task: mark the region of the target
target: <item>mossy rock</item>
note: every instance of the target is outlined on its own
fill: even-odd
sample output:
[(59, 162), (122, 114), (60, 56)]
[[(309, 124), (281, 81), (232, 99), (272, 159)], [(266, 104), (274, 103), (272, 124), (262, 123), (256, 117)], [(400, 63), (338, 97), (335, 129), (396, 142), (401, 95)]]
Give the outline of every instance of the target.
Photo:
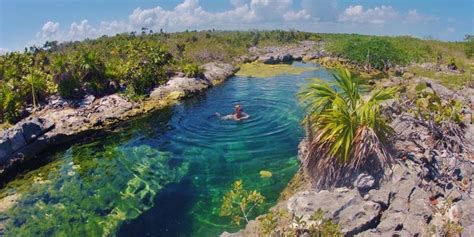
[(167, 97), (168, 100), (178, 100), (186, 95), (185, 94), (183, 91), (174, 91), (170, 93)]

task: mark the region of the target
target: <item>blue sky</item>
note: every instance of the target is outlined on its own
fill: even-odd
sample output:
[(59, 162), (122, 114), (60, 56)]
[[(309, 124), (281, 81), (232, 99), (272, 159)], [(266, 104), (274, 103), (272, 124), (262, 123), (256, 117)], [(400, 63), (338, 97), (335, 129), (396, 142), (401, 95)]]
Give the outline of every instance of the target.
[(18, 50), (34, 44), (41, 45), (47, 40), (67, 41), (98, 37), (105, 34), (110, 35), (127, 31), (138, 31), (143, 26), (156, 30), (162, 28), (167, 32), (197, 29), (198, 30), (211, 28), (237, 30), (260, 29), (296, 29), (317, 32), (357, 33), (383, 35), (412, 35), (418, 37), (430, 36), (437, 39), (453, 41), (462, 40), (465, 34), (474, 34), (474, 0), (410, 0), (396, 1), (382, 0), (346, 1), (338, 0), (140, 0), (136, 1), (114, 0), (0, 0), (0, 52)]

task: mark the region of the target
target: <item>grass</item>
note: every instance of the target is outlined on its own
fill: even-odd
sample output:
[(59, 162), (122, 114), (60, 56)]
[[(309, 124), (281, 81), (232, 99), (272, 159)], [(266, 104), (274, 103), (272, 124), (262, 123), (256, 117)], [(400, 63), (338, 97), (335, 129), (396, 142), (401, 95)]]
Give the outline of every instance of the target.
[(410, 67), (408, 71), (416, 76), (425, 77), (433, 79), (438, 81), (444, 85), (451, 89), (458, 89), (466, 85), (470, 82), (473, 81), (470, 69), (469, 70), (465, 70), (463, 73), (459, 74), (451, 74), (439, 72), (437, 72), (423, 68), (419, 66), (412, 66), (414, 67)]
[(296, 75), (304, 72), (313, 70), (317, 70), (317, 68), (309, 68), (295, 67), (291, 65), (287, 64), (272, 64), (274, 65), (260, 63), (255, 61), (254, 63), (250, 63), (244, 64), (240, 66), (240, 70), (236, 74), (237, 76), (246, 77), (266, 78), (273, 77), (284, 74), (292, 74)]

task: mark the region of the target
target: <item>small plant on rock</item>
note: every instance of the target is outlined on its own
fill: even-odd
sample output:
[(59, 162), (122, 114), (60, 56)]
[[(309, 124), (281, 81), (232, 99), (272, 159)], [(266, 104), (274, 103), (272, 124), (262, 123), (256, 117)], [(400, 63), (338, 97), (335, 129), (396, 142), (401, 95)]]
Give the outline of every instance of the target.
[(239, 180), (234, 182), (231, 190), (225, 194), (222, 202), (220, 214), (222, 216), (227, 216), (232, 218), (232, 223), (239, 225), (243, 219), (248, 223), (249, 221), (249, 217), (254, 209), (257, 208), (263, 204), (265, 200), (264, 196), (258, 192), (254, 190), (250, 191), (244, 190), (243, 181)]
[(447, 121), (454, 122), (458, 124), (462, 122), (463, 115), (461, 114), (462, 108), (462, 104), (459, 100), (453, 99), (447, 101), (443, 101), (436, 92), (428, 90), (426, 83), (420, 83), (413, 89), (416, 91), (409, 93), (415, 102), (416, 108), (412, 111), (419, 119), (427, 121), (431, 120), (438, 124), (442, 123), (443, 121)]
[(343, 236), (340, 229), (340, 226), (331, 219), (325, 218), (322, 210), (318, 208), (307, 220), (302, 216), (293, 215), (289, 219), (287, 211), (278, 210), (265, 214), (259, 218), (259, 232), (265, 236), (272, 236), (276, 233), (276, 236), (305, 236), (305, 235), (318, 237), (329, 236), (336, 237)]
[(182, 68), (182, 70), (187, 77), (200, 77), (203, 72), (203, 70), (197, 64), (193, 63), (186, 63)]

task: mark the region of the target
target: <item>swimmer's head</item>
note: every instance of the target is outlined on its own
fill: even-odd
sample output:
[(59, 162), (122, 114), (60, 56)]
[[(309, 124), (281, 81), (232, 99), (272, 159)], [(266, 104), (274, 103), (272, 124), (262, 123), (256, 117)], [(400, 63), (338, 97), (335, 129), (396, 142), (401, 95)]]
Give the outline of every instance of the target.
[(235, 105), (234, 109), (236, 110), (234, 111), (241, 111), (242, 110), (242, 106), (240, 104), (236, 104), (238, 105)]

